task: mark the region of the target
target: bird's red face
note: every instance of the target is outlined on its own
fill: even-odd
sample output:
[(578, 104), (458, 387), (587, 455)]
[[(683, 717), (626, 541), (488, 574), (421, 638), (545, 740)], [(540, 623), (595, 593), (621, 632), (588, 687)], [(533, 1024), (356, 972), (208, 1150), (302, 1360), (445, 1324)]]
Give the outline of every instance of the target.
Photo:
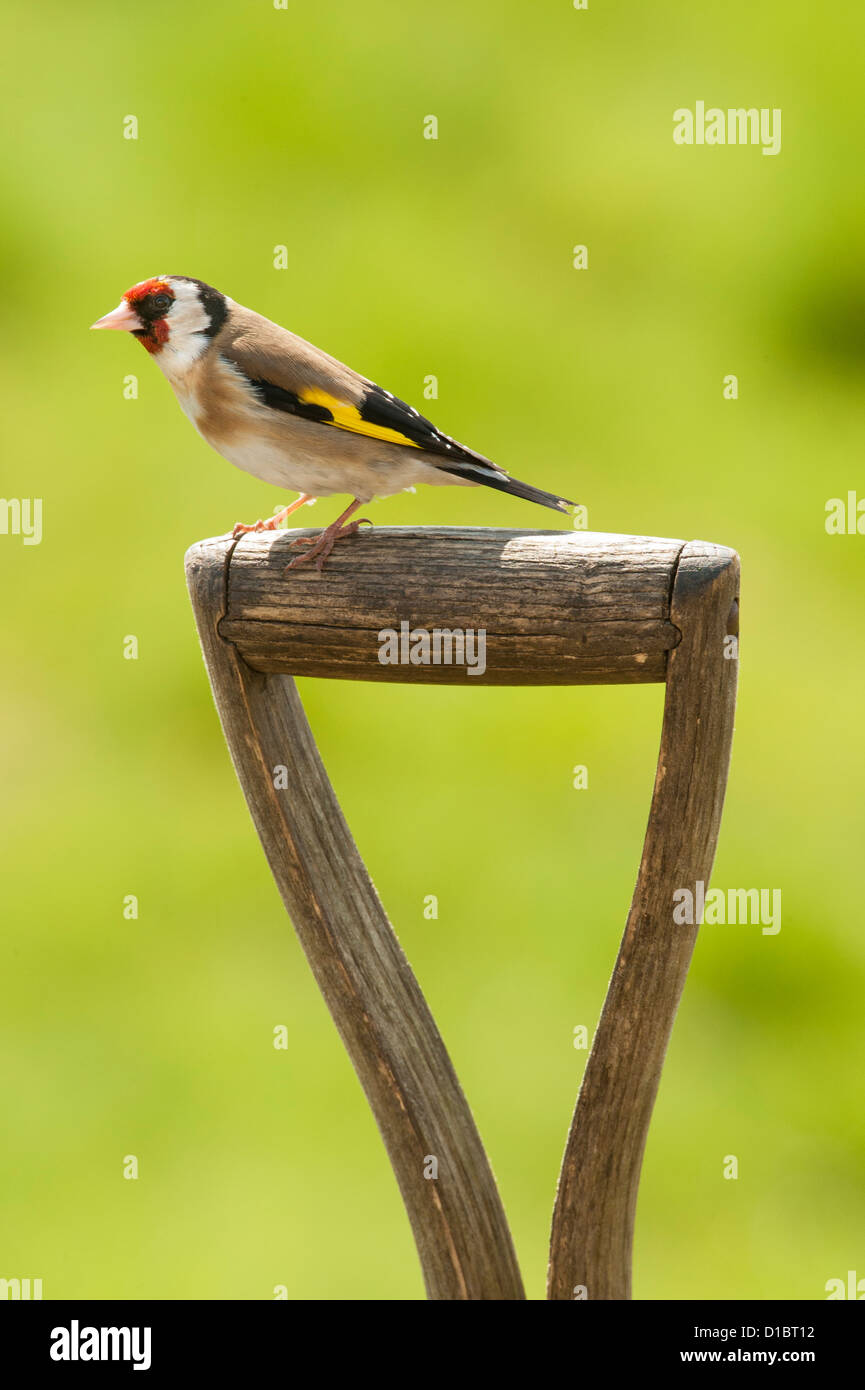
[(175, 302), (175, 292), (167, 278), (151, 278), (138, 284), (127, 290), (117, 308), (93, 324), (93, 328), (131, 331), (149, 352), (154, 354), (160, 351), (169, 338), (170, 332), (168, 317)]

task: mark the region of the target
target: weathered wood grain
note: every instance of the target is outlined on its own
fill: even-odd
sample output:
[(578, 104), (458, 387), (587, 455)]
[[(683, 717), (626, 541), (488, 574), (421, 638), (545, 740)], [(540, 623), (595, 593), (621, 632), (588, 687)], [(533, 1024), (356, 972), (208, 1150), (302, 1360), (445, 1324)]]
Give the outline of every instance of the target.
[[(310, 566), (285, 573), (292, 538), (309, 531), (272, 532), (242, 537), (231, 558), (226, 612), (218, 631), (255, 670), (307, 676), (437, 684), (540, 684), (638, 683), (664, 680), (668, 653), (680, 638), (668, 615), (672, 578), (683, 541), (563, 531), (546, 532), (448, 528), (375, 528), (337, 546), (322, 574)], [(484, 631), (486, 670), (471, 676), (464, 664), (381, 664), (379, 633), (388, 628), (399, 632), (402, 621), (411, 629)]]
[(683, 638), (670, 655), (659, 761), (639, 876), (616, 965), (585, 1072), (565, 1152), (553, 1218), (548, 1292), (551, 1299), (573, 1299), (579, 1287), (593, 1300), (630, 1298), (633, 1224), (644, 1146), (667, 1047), (698, 929), (673, 922), (674, 890), (708, 884), (716, 847), (731, 748), (738, 662), (725, 657), (725, 634), (738, 631), (739, 557), (722, 547), (696, 542), (684, 546), (676, 571), (670, 616)]
[[(187, 555), (187, 577), (211, 685), (232, 759), (278, 886), (312, 970), (353, 1063), (377, 1121), (411, 1221), (429, 1298), (464, 1300), (517, 1300), (525, 1296), (510, 1234), (487, 1156), (437, 1027), (365, 869), (322, 764), (293, 681), (282, 675), (256, 673), (219, 634), (234, 543), (224, 539), (195, 545)], [(285, 767), (285, 790), (274, 787), (274, 768)], [(438, 1177), (424, 1176), (431, 1157), (438, 1161)]]

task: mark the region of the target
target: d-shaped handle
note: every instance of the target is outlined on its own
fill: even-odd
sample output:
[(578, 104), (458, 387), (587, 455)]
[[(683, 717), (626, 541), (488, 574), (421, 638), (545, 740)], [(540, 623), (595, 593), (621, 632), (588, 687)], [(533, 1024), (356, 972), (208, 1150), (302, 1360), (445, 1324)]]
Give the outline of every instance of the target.
[[(550, 684), (667, 681), (661, 744), (641, 867), (621, 947), (585, 1073), (565, 1152), (553, 1220), (548, 1297), (629, 1298), (632, 1231), (642, 1156), (666, 1048), (698, 929), (673, 922), (674, 892), (710, 878), (727, 776), (736, 691), (739, 569), (735, 552), (711, 544), (586, 533), (393, 529), (357, 535), (336, 550), (323, 573), (301, 568), (285, 573), (293, 532), (202, 541), (187, 556), (188, 581), (207, 667), (229, 749), (277, 884), (379, 1125), (412, 1224), (429, 1296), (440, 1299), (518, 1299), (524, 1296), (512, 1239), (485, 1151), (438, 1030), (375, 892), (328, 780), (290, 675), (443, 683)], [(483, 676), (467, 662), (425, 660), (422, 636), (469, 630), (486, 634)], [(381, 661), (382, 633), (401, 633), (407, 624), (409, 661)], [(426, 1164), (437, 1159), (438, 1177), (429, 1182)]]

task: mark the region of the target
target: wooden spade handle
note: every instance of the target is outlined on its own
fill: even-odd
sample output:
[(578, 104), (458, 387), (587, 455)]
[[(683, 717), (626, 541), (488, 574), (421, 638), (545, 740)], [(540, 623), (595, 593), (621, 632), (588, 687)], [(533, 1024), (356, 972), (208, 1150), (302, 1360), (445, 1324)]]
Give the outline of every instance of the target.
[[(674, 890), (710, 880), (731, 745), (737, 662), (728, 641), (738, 622), (738, 558), (732, 550), (704, 543), (583, 533), (399, 528), (360, 534), (337, 547), (322, 575), (311, 567), (284, 573), (294, 531), (201, 541), (187, 555), (187, 575), (203, 651), (226, 740), (279, 890), (379, 1125), (412, 1224), (429, 1297), (437, 1299), (522, 1299), (524, 1295), (513, 1243), (487, 1156), (432, 1015), (389, 923), (334, 795), (290, 675), (444, 683), (547, 684), (667, 681), (661, 748), (641, 867), (620, 952), (588, 1063), (565, 1153), (553, 1222), (548, 1297), (629, 1298), (631, 1242), (640, 1166), (663, 1060), (698, 929), (672, 923)], [(485, 631), (485, 673), (474, 677), (458, 663), (382, 665), (380, 633), (408, 629)]]

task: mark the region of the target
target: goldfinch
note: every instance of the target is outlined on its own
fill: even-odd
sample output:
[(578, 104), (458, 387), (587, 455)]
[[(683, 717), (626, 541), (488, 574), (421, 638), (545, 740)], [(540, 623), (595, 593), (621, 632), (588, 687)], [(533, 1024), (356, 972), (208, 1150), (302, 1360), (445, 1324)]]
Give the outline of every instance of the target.
[(513, 478), (489, 459), (442, 433), (418, 411), (313, 345), (193, 277), (174, 275), (146, 279), (125, 292), (118, 307), (93, 324), (92, 328), (126, 330), (135, 335), (165, 373), (182, 409), (205, 440), (228, 461), (266, 482), (301, 494), (268, 520), (234, 527), (233, 536), (274, 528), (305, 503), (332, 494), (349, 493), (354, 500), (334, 522), (313, 539), (299, 538), (292, 545), (309, 547), (289, 564), (289, 569), (314, 559), (320, 570), (338, 541), (356, 533), (363, 519), (351, 520), (356, 510), (374, 497), (389, 496), (418, 484), (484, 485), (565, 513), (575, 504)]

